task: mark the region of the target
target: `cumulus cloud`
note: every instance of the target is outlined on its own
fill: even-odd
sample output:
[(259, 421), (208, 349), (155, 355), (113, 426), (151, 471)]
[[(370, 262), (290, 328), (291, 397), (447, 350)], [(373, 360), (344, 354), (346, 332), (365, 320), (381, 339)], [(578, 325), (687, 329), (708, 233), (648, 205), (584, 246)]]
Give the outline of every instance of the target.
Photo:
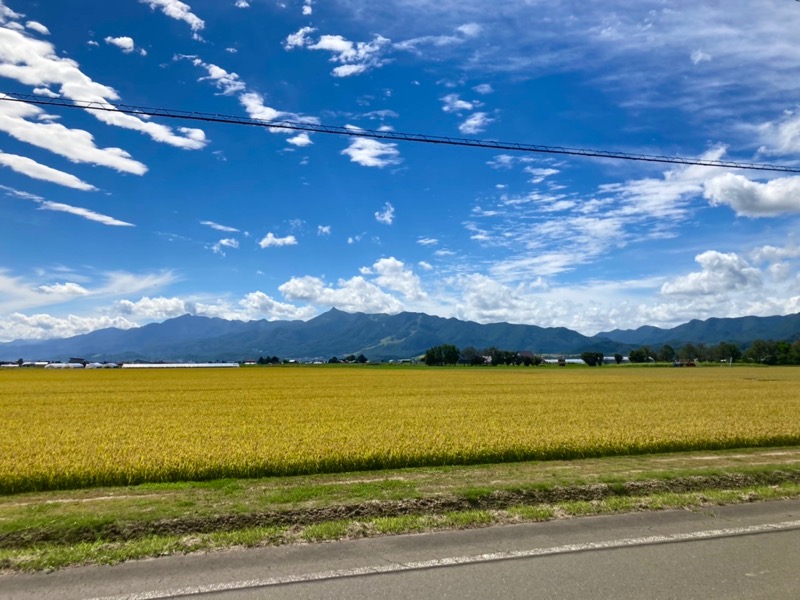
[(701, 271), (678, 277), (663, 284), (661, 292), (667, 295), (681, 294), (686, 295), (716, 295), (728, 293), (735, 290), (758, 288), (762, 286), (762, 275), (759, 269), (751, 266), (746, 260), (734, 253), (722, 253), (715, 251), (707, 251), (696, 256), (695, 260), (702, 267)]
[(459, 125), (459, 131), (464, 134), (475, 134), (484, 131), (488, 125), (494, 121), (494, 119), (490, 118), (486, 112), (476, 112)]
[(18, 312), (4, 316), (0, 321), (0, 340), (5, 341), (20, 339), (31, 339), (38, 340), (70, 337), (87, 333), (97, 330), (112, 327), (123, 329), (132, 329), (138, 325), (122, 317), (101, 316), (97, 317), (84, 317), (73, 315), (62, 317), (53, 316), (48, 314), (40, 314), (26, 315)]
[(424, 246), (434, 246), (439, 244), (438, 240), (434, 238), (430, 238), (427, 237), (423, 238), (419, 238), (417, 241), (418, 244)]
[(0, 164), (20, 173), (32, 178), (48, 182), (83, 191), (95, 191), (97, 188), (68, 173), (43, 165), (29, 158), (0, 151)]
[[(136, 49), (134, 40), (130, 37), (126, 36), (115, 37), (107, 36), (104, 40), (106, 43), (117, 47), (121, 49), (123, 53), (131, 53)], [(138, 52), (143, 56), (147, 54), (144, 49), (139, 49)]]
[(279, 291), (290, 301), (303, 301), (319, 306), (332, 306), (348, 312), (366, 312), (395, 313), (400, 312), (404, 309), (402, 303), (392, 295), (386, 293), (376, 285), (359, 276), (346, 280), (339, 280), (336, 286), (330, 285), (320, 278), (306, 276), (292, 279), (278, 287)]
[(179, 298), (152, 297), (144, 296), (139, 301), (121, 300), (115, 303), (114, 310), (120, 314), (129, 317), (146, 320), (161, 320), (181, 316), (185, 314), (192, 314), (196, 311), (194, 304)]
[(331, 232), (331, 226), (329, 225), (319, 225), (317, 228), (317, 232), (318, 236), (330, 236)]
[(235, 5), (235, 7), (240, 8), (249, 8), (250, 6), (249, 2), (246, 0), (236, 0)]
[(386, 143), (370, 138), (355, 137), (350, 141), (350, 145), (346, 149), (342, 151), (342, 154), (349, 156), (351, 161), (367, 167), (374, 167), (381, 168), (392, 165), (396, 165), (401, 163), (400, 153), (395, 143)]
[(382, 211), (375, 211), (375, 219), (380, 223), (387, 225), (391, 225), (393, 222), (395, 214), (395, 210), (393, 206), (390, 202), (386, 202)]
[(209, 75), (201, 77), (197, 81), (210, 81), (220, 90), (222, 95), (232, 95), (245, 90), (246, 86), (237, 73), (229, 72), (222, 68), (214, 64), (204, 62), (203, 60), (193, 55), (176, 55), (173, 60), (190, 60), (194, 66), (203, 68)]
[(49, 294), (81, 296), (89, 294), (89, 291), (87, 290), (79, 284), (72, 282), (67, 282), (63, 283), (59, 283), (50, 285), (43, 285), (38, 287), (38, 290), (44, 293)]
[(304, 27), (286, 37), (284, 44), (284, 49), (305, 48), (311, 50), (325, 51), (331, 53), (330, 62), (341, 63), (331, 71), (334, 77), (347, 77), (365, 72), (371, 69), (378, 68), (385, 64), (384, 53), (390, 43), (389, 39), (376, 34), (371, 42), (353, 42), (340, 35), (322, 35), (314, 42), (309, 36), (316, 31), (311, 27)]
[(305, 147), (313, 143), (309, 136), (307, 132), (303, 132), (286, 140), (290, 144), (300, 147)]
[(393, 257), (389, 257), (378, 260), (369, 270), (363, 271), (366, 273), (371, 273), (377, 276), (374, 280), (376, 284), (384, 288), (402, 293), (408, 300), (419, 300), (426, 297), (426, 293), (422, 289), (420, 279), (412, 270), (407, 268), (403, 262)]
[(193, 13), (190, 6), (178, 0), (140, 0), (140, 2), (147, 4), (154, 10), (159, 7), (163, 13), (170, 18), (185, 22), (189, 25), (193, 33), (194, 38), (200, 40), (201, 38), (199, 32), (203, 30), (205, 26), (205, 22)]
[(473, 109), (474, 105), (473, 103), (460, 99), (458, 94), (453, 93), (443, 96), (441, 99), (443, 106), (442, 110), (445, 112), (453, 112), (468, 111)]
[(765, 183), (752, 181), (741, 175), (729, 173), (715, 177), (706, 182), (704, 186), (704, 196), (713, 206), (722, 205), (728, 205), (739, 215), (751, 217), (764, 217), (795, 213), (800, 213), (800, 177), (788, 177), (775, 179)]
[(265, 237), (260, 240), (259, 245), (261, 248), (276, 247), (297, 245), (298, 243), (297, 239), (292, 235), (281, 237), (277, 237), (270, 231)]

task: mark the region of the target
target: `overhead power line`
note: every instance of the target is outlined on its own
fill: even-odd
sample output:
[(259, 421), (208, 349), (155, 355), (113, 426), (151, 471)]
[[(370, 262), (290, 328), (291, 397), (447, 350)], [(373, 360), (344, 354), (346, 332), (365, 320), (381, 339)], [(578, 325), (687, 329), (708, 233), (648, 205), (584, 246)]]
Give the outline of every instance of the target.
[(774, 172), (800, 173), (800, 168), (786, 165), (709, 159), (692, 157), (657, 155), (510, 142), (429, 135), (425, 134), (355, 128), (351, 126), (334, 126), (305, 121), (294, 121), (280, 120), (270, 121), (241, 116), (137, 106), (94, 101), (84, 101), (9, 92), (0, 92), (0, 101), (8, 101), (95, 111), (118, 112), (132, 115), (194, 121), (252, 126), (258, 127), (378, 139), (383, 140), (484, 148), (523, 152), (660, 163), (665, 163)]

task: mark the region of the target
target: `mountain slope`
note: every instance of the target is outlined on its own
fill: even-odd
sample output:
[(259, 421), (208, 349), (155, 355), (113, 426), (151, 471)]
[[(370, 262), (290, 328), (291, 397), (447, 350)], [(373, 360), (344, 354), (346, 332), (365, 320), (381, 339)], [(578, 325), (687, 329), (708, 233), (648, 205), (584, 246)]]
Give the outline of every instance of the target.
[(77, 356), (91, 360), (132, 360), (201, 361), (254, 359), (260, 356), (278, 356), (282, 358), (324, 358), (364, 353), (371, 361), (419, 356), (429, 347), (441, 344), (453, 344), (461, 348), (472, 346), (481, 349), (493, 346), (506, 350), (527, 350), (535, 353), (572, 354), (588, 351), (624, 353), (641, 345), (656, 347), (668, 343), (676, 347), (688, 343), (716, 344), (723, 341), (746, 345), (756, 339), (800, 339), (800, 313), (788, 316), (695, 320), (671, 329), (644, 327), (634, 330), (618, 330), (589, 337), (565, 328), (551, 328), (503, 323), (483, 324), (408, 312), (393, 315), (379, 314), (347, 313), (334, 309), (308, 321), (236, 321), (188, 315), (130, 330), (106, 329), (70, 338), (39, 341), (24, 340), (0, 344), (0, 360), (63, 360)]

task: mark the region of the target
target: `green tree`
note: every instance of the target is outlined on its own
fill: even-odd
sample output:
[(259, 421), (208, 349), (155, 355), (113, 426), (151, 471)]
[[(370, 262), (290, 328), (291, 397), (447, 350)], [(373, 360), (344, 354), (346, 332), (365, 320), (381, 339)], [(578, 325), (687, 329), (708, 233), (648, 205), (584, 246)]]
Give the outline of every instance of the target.
[(658, 360), (661, 362), (673, 362), (675, 359), (676, 353), (673, 347), (667, 344), (664, 344), (658, 354)]
[(356, 362), (363, 364), (369, 361), (368, 360), (364, 355), (365, 354), (359, 354), (357, 358), (356, 356)]
[(338, 364), (341, 362), (335, 355), (328, 360), (329, 365), (330, 364)]
[(423, 361), (430, 366), (435, 366), (454, 365), (458, 363), (460, 353), (456, 346), (448, 344), (445, 344), (433, 347), (428, 349), (423, 357)]
[(476, 366), (485, 364), (485, 360), (483, 354), (474, 347), (473, 346), (469, 346), (460, 351), (460, 362), (469, 365)]
[(635, 363), (643, 363), (647, 362), (652, 358), (652, 354), (648, 346), (644, 346), (638, 349), (631, 350), (629, 354), (629, 358), (630, 362)]
[(585, 352), (581, 354), (581, 359), (589, 366), (593, 367), (602, 365), (604, 356), (603, 353), (597, 352)]
[(615, 363), (618, 365), (622, 363), (624, 358), (624, 356), (623, 355), (619, 353), (615, 353), (614, 356)]

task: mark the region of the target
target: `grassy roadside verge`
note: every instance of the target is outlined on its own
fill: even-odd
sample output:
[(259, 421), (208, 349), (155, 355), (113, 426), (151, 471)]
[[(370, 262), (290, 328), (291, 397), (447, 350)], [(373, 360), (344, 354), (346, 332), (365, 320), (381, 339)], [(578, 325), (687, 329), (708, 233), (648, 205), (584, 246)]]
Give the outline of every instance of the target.
[(80, 564), (111, 563), (138, 558), (239, 547), (251, 547), (502, 524), (628, 511), (702, 507), (707, 505), (800, 497), (800, 447), (715, 451), (595, 459), (383, 471), (315, 476), (150, 485), (0, 496), (0, 571), (45, 570)]

